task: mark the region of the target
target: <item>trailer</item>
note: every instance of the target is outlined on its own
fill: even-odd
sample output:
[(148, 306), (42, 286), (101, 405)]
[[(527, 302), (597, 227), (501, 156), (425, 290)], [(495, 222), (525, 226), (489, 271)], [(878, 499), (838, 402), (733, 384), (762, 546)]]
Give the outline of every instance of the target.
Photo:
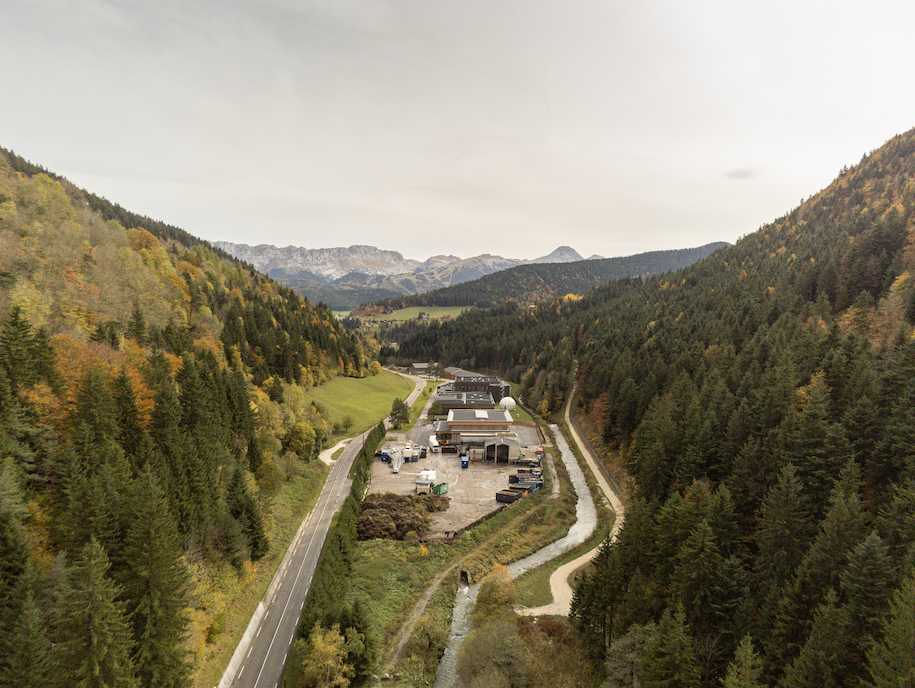
[(496, 493), (496, 501), (498, 502), (510, 504), (515, 502), (522, 498), (523, 494), (513, 491), (508, 490), (504, 491), (500, 491)]

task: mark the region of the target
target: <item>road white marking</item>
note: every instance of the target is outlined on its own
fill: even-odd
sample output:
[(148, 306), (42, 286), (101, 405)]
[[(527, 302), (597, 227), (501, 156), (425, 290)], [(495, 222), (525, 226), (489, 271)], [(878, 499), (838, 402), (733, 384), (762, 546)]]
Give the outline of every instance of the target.
[[(253, 687), (257, 688), (273, 646), (276, 640), (278, 633), (290, 604), (292, 595), (290, 595), (287, 599), (275, 631), (265, 654), (263, 663), (259, 671)], [(301, 573), (318, 533), (317, 528), (313, 533), (293, 581), (293, 588)], [(319, 522), (323, 519), (326, 511), (332, 500), (330, 499), (325, 499), (319, 517)], [(319, 504), (321, 498), (319, 496)], [(285, 657), (283, 662), (285, 665)]]

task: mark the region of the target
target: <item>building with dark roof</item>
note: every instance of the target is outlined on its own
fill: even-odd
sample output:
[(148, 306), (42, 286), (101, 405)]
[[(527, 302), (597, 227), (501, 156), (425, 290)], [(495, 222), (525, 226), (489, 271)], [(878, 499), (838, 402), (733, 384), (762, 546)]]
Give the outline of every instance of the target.
[(492, 409), (495, 405), (492, 395), (487, 392), (450, 392), (440, 391), (436, 398), (441, 405), (444, 413), (458, 409)]
[(495, 404), (506, 396), (510, 396), (510, 385), (494, 376), (475, 375), (461, 375), (455, 378), (453, 385), (453, 390), (455, 393), (466, 392), (488, 392), (492, 397)]

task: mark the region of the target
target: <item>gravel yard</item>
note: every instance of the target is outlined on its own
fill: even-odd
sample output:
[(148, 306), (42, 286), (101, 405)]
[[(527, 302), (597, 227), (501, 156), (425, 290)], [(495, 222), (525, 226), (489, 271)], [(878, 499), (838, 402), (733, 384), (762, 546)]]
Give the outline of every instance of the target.
[(471, 462), (468, 469), (460, 469), (460, 458), (458, 454), (428, 452), (427, 457), (411, 463), (404, 463), (399, 473), (393, 473), (389, 463), (376, 458), (372, 468), (372, 478), (368, 493), (379, 493), (390, 492), (401, 495), (415, 494), (415, 481), (423, 470), (432, 469), (436, 471), (436, 483), (449, 483), (448, 495), (451, 499), (449, 510), (432, 514), (433, 521), (431, 535), (444, 535), (465, 527), (499, 508), (503, 505), (496, 501), (496, 491), (509, 488), (508, 476), (516, 472), (518, 467), (513, 465), (487, 462)]

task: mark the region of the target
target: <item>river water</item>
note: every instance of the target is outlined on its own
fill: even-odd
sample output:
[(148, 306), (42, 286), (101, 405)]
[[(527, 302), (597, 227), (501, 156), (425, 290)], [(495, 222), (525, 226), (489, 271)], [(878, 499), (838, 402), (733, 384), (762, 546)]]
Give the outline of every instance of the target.
[[(585, 541), (595, 529), (597, 520), (596, 508), (582, 471), (558, 426), (550, 425), (556, 444), (578, 498), (576, 505), (576, 521), (570, 528), (566, 536), (507, 566), (509, 574), (514, 578), (551, 560)], [(457, 658), (461, 644), (470, 628), (470, 618), (479, 588), (479, 582), (469, 586), (462, 584), (456, 596), (448, 645), (438, 666), (434, 688), (458, 688), (459, 680), (456, 669)]]

